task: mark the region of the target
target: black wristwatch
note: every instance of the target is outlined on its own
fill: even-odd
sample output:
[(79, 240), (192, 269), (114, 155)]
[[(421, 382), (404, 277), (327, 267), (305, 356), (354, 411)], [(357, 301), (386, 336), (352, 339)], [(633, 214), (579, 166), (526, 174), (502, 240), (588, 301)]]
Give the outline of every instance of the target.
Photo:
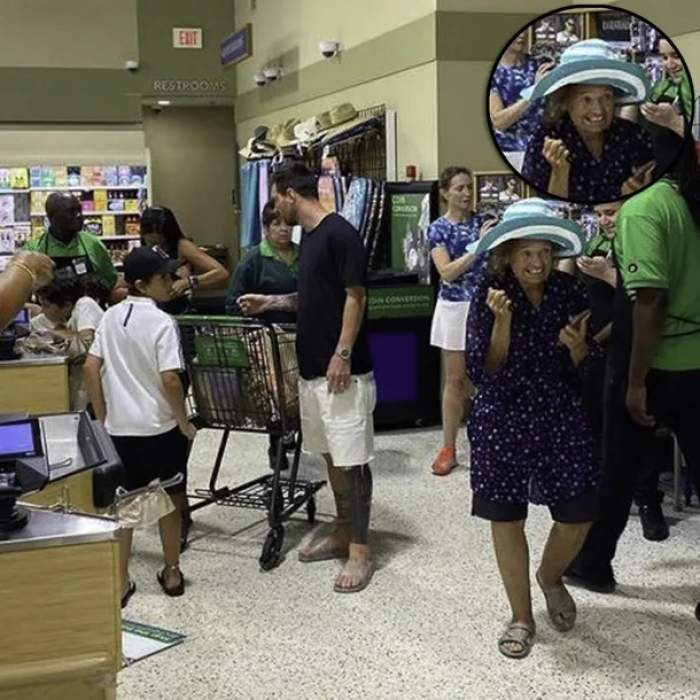
[(351, 359), (352, 349), (349, 347), (344, 347), (342, 348), (336, 348), (335, 354), (339, 356), (342, 360), (348, 361)]

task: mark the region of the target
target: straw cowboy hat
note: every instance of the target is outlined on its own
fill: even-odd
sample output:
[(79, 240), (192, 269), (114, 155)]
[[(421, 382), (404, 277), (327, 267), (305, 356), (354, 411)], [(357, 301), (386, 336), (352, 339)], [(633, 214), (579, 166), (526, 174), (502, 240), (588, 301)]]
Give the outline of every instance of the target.
[(261, 125), (255, 128), (252, 138), (248, 140), (247, 144), (243, 149), (239, 150), (239, 154), (245, 159), (269, 157), (275, 154), (276, 148), (275, 143), (271, 141), (268, 136), (269, 131), (267, 126)]
[(513, 203), (504, 210), (502, 220), (479, 240), (467, 247), (467, 251), (473, 254), (478, 254), (490, 251), (509, 240), (543, 240), (551, 242), (554, 246), (552, 253), (555, 258), (577, 257), (583, 251), (583, 235), (579, 226), (573, 221), (559, 217), (554, 210), (546, 201), (539, 198), (529, 198)]
[(614, 89), (616, 102), (623, 104), (641, 103), (646, 100), (651, 88), (648, 78), (640, 66), (620, 59), (612, 45), (600, 39), (591, 39), (577, 42), (564, 50), (561, 55), (559, 64), (534, 85), (521, 91), (521, 97), (531, 101), (540, 99), (555, 92), (566, 85), (579, 84), (604, 85)]

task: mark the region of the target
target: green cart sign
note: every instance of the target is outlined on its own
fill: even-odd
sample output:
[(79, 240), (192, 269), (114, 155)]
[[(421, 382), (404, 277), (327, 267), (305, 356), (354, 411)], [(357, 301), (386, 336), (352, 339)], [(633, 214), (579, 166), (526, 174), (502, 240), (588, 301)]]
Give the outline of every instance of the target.
[(198, 335), (194, 341), (195, 350), (200, 365), (207, 366), (246, 368), (250, 368), (250, 360), (244, 343), (241, 339), (233, 338), (211, 337)]

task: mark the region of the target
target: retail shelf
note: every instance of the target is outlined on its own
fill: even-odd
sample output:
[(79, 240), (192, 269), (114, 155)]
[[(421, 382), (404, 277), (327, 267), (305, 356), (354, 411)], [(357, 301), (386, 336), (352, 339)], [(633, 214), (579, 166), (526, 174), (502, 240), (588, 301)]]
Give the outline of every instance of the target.
[(7, 223), (0, 223), (0, 227), (11, 227), (17, 225), (27, 225), (31, 224), (31, 221), (13, 221), (15, 222)]
[(7, 194), (26, 193), (30, 192), (30, 189), (26, 188), (19, 188), (15, 189), (9, 188), (11, 189), (0, 189), (0, 194)]
[(140, 240), (140, 235), (116, 235), (114, 236), (98, 236), (101, 240), (110, 241), (123, 241)]
[[(82, 211), (84, 217), (99, 216), (111, 215), (120, 216), (140, 216), (140, 211)], [(43, 213), (37, 213), (35, 212), (30, 215), (33, 217), (43, 217), (46, 215)]]
[(12, 192), (21, 191), (25, 192), (34, 191), (84, 191), (103, 190), (126, 191), (132, 190), (147, 189), (147, 186), (143, 184), (136, 184), (132, 185), (109, 185), (89, 186), (85, 185), (65, 186), (48, 186), (32, 187), (25, 190), (7, 190)]

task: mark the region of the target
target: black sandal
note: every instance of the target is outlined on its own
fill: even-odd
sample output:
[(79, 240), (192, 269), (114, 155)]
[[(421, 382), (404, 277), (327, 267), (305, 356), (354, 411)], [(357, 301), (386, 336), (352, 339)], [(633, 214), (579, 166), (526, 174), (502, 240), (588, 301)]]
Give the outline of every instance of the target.
[[(171, 597), (178, 597), (184, 595), (185, 585), (184, 576), (177, 566), (167, 566), (157, 574), (157, 580), (165, 594)], [(164, 574), (167, 569), (178, 571), (180, 574), (180, 582), (177, 586), (169, 588), (165, 585), (165, 579)]]
[(127, 605), (130, 599), (136, 591), (136, 585), (134, 581), (130, 581), (126, 592), (122, 595), (121, 600), (121, 608), (124, 609)]

